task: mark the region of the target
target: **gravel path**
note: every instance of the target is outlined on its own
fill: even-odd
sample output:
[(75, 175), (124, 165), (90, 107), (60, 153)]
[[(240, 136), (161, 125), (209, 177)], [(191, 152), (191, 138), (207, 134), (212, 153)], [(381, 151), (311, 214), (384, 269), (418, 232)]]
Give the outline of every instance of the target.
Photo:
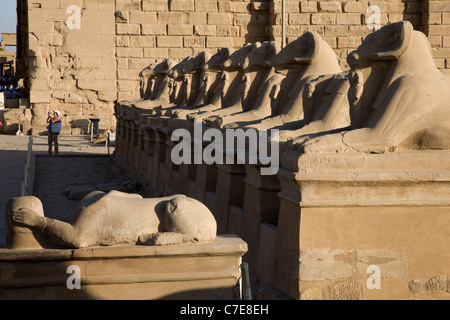
[[(60, 156), (47, 156), (47, 136), (35, 136), (33, 144), (34, 166), (31, 173), (34, 180), (33, 189), (28, 192), (37, 197), (43, 202), (45, 216), (71, 222), (73, 215), (80, 203), (79, 196), (83, 193), (78, 192), (73, 201), (69, 199), (68, 189), (74, 191), (76, 187), (67, 188), (71, 186), (81, 186), (84, 191), (88, 185), (91, 189), (99, 189), (103, 191), (108, 191), (112, 189), (138, 193), (146, 196), (144, 192), (133, 183), (113, 161), (104, 145), (90, 143), (88, 137), (82, 136), (60, 136)], [(25, 136), (16, 136), (0, 135), (0, 211), (0, 247), (4, 246), (6, 237), (6, 227), (3, 217), (4, 208), (8, 199), (20, 196), (21, 190), (21, 184), (24, 179), (24, 167), (26, 159), (29, 137)]]
[(110, 157), (106, 156), (75, 156), (59, 157), (37, 156), (35, 163), (35, 176), (33, 188), (33, 195), (39, 198), (43, 203), (45, 215), (50, 218), (54, 218), (68, 222), (72, 221), (72, 217), (80, 202), (80, 199), (69, 199), (67, 190), (74, 190), (77, 185), (87, 191), (90, 185), (94, 190), (96, 185), (116, 182), (119, 186), (120, 181), (124, 180), (119, 178), (116, 167)]

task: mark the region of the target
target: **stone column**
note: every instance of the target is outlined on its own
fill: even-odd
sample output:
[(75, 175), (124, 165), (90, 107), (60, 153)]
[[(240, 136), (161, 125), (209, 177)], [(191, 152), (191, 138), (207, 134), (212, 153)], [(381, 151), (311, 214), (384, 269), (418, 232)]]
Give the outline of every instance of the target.
[(166, 187), (170, 182), (169, 170), (170, 154), (168, 150), (167, 140), (170, 139), (167, 129), (168, 127), (168, 117), (159, 116), (156, 122), (157, 124), (153, 129), (158, 132), (157, 139), (159, 146), (159, 151), (158, 174), (158, 189), (160, 190), (161, 194), (166, 195)]
[[(176, 194), (183, 194), (187, 195), (188, 193), (187, 189), (188, 181), (192, 175), (191, 171), (195, 169), (192, 163), (181, 163), (178, 165), (174, 165), (172, 161), (171, 166), (172, 187), (173, 187), (172, 191)], [(169, 125), (172, 131), (172, 132), (178, 129), (186, 129), (187, 120), (174, 118), (169, 120)], [(173, 141), (169, 147), (171, 152), (177, 141)], [(192, 154), (190, 158), (192, 160)]]
[[(203, 158), (204, 148), (212, 142), (207, 141), (203, 141), (203, 133), (210, 128), (201, 124), (201, 137), (196, 137), (194, 129), (195, 123), (186, 121), (185, 126), (196, 140), (198, 141), (193, 140), (191, 151), (192, 149), (192, 163), (188, 172), (187, 195), (203, 202), (205, 201), (205, 194), (210, 191), (215, 193), (217, 182), (217, 164), (212, 164), (210, 165), (206, 164)], [(201, 154), (202, 159), (201, 163), (195, 163), (194, 153), (196, 146), (196, 141)], [(200, 135), (199, 131), (197, 135)]]

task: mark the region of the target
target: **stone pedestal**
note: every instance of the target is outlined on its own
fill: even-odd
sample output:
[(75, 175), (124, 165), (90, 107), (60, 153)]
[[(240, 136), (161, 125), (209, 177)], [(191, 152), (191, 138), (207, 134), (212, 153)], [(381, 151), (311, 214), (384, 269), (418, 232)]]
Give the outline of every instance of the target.
[(116, 108), (117, 128), (116, 144), (114, 158), (117, 163), (123, 167), (124, 167), (127, 160), (128, 146), (128, 135), (129, 135), (127, 122), (128, 116), (128, 107), (122, 104), (118, 104)]
[[(450, 242), (450, 151), (435, 151), (399, 152), (387, 154), (365, 154), (361, 153), (339, 154), (314, 154), (302, 155), (289, 151), (282, 158), (282, 168), (278, 176), (281, 182), (281, 203), (277, 236), (275, 286), (292, 297), (304, 299), (449, 299), (450, 295), (444, 283), (450, 275), (450, 252), (447, 247)], [(376, 276), (379, 280), (380, 288), (374, 288)]]
[(152, 154), (153, 151), (150, 149), (152, 145), (151, 140), (153, 139), (153, 135), (151, 133), (151, 127), (147, 123), (147, 118), (151, 116), (147, 114), (143, 114), (139, 116), (139, 143), (140, 147), (138, 156), (139, 156), (138, 181), (147, 189), (149, 185), (149, 179), (148, 172), (149, 158)]
[(146, 122), (150, 125), (155, 137), (154, 142), (154, 152), (153, 159), (151, 164), (151, 168), (147, 170), (151, 170), (150, 183), (150, 188), (155, 192), (154, 196), (159, 196), (163, 195), (164, 190), (160, 184), (160, 181), (164, 181), (162, 177), (160, 180), (160, 164), (165, 165), (166, 150), (165, 146), (165, 136), (161, 130), (158, 121), (158, 117), (150, 117)]
[(136, 170), (134, 165), (135, 155), (135, 149), (137, 145), (137, 127), (135, 121), (134, 113), (132, 109), (126, 111), (127, 115), (123, 118), (126, 122), (126, 128), (127, 132), (126, 137), (127, 137), (126, 146), (127, 150), (126, 151), (125, 165), (124, 169), (126, 173), (129, 177), (134, 177)]
[(217, 181), (217, 185), (215, 193), (211, 192), (206, 192), (205, 204), (213, 213), (217, 222), (218, 229), (218, 233), (227, 233), (239, 230), (239, 226), (234, 226), (232, 225), (240, 221), (240, 219), (229, 219), (229, 210), (241, 212), (243, 206), (244, 192), (244, 188), (245, 166), (241, 164), (222, 164), (217, 166), (218, 170)]
[(171, 156), (171, 144), (170, 138), (171, 130), (168, 125), (169, 117), (159, 117), (155, 128), (158, 132), (158, 141), (160, 150), (159, 153), (158, 181), (158, 186), (161, 193), (163, 195), (171, 194), (171, 170), (172, 165)]
[[(172, 161), (170, 165), (170, 173), (172, 178), (170, 182), (171, 184), (172, 192), (175, 194), (183, 194), (187, 195), (188, 181), (193, 176), (192, 172), (194, 169), (193, 164), (189, 164), (181, 163), (179, 165), (175, 165)], [(178, 129), (185, 129), (186, 119), (170, 119), (168, 124), (171, 130), (171, 134)], [(174, 141), (170, 141), (170, 143), (168, 146), (169, 150), (169, 154), (171, 157), (171, 153), (174, 146), (180, 142)]]
[[(247, 249), (245, 242), (234, 236), (221, 236), (209, 243), (176, 245), (157, 247), (126, 245), (70, 250), (45, 249), (37, 250), (22, 250), (0, 249), (0, 300), (13, 299), (22, 300), (35, 299), (95, 299), (124, 300), (175, 299), (206, 300), (210, 299), (227, 300), (239, 299), (238, 281), (241, 276), (240, 269), (241, 258)], [(79, 269), (80, 289), (69, 289), (66, 283), (73, 284), (77, 275), (74, 269)]]
[(188, 185), (188, 191), (187, 195), (200, 201), (203, 202), (205, 201), (205, 197), (207, 192), (216, 192), (217, 182), (218, 168), (216, 164), (209, 165), (205, 163), (196, 165), (194, 164), (191, 166), (195, 166), (195, 180), (189, 180)]
[(271, 256), (271, 253), (262, 253), (265, 249), (272, 250), (270, 245), (261, 247), (259, 244), (261, 237), (260, 230), (262, 222), (276, 226), (278, 223), (278, 218), (280, 201), (278, 195), (280, 188), (280, 184), (278, 178), (273, 175), (261, 175), (260, 170), (262, 166), (256, 165), (246, 164), (245, 169), (246, 175), (244, 180), (245, 184), (244, 200), (239, 232), (237, 234), (245, 240), (249, 247), (248, 253), (244, 256), (244, 260), (249, 263), (250, 271), (256, 273), (257, 268), (265, 265), (270, 269), (273, 261), (265, 261), (264, 256)]
[(139, 119), (134, 121), (136, 126), (137, 134), (137, 142), (136, 146), (134, 150), (135, 155), (134, 156), (135, 162), (134, 160), (135, 174), (135, 180), (143, 185), (145, 184), (144, 177), (142, 173), (145, 171), (144, 166), (144, 161), (143, 157), (145, 156), (145, 148), (144, 131), (141, 125), (143, 124), (142, 119), (142, 115), (139, 115)]
[(128, 162), (130, 165), (130, 170), (127, 171), (128, 175), (136, 180), (140, 180), (138, 178), (140, 163), (140, 157), (142, 145), (142, 140), (143, 134), (140, 127), (141, 122), (140, 118), (141, 114), (137, 109), (131, 108), (129, 111), (129, 125), (131, 133), (131, 142), (129, 146)]

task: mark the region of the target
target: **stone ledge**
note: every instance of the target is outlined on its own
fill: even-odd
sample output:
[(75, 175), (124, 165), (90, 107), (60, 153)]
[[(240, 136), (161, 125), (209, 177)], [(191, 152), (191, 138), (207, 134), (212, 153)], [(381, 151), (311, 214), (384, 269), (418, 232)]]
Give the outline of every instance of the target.
[(244, 254), (247, 250), (247, 244), (235, 235), (223, 235), (217, 237), (213, 242), (181, 244), (164, 246), (123, 245), (74, 249), (54, 249), (22, 250), (0, 249), (0, 263), (6, 261), (32, 261), (77, 259), (91, 259), (114, 258), (120, 257), (125, 258), (146, 257), (150, 256), (155, 257), (180, 256), (207, 256)]
[[(205, 243), (173, 245), (157, 247), (148, 246), (124, 245), (78, 249), (13, 250), (9, 249), (0, 249), (0, 299), (158, 299), (162, 298), (215, 299), (237, 299), (237, 284), (240, 277), (240, 265), (243, 254), (247, 251), (247, 244), (235, 235), (217, 236), (216, 241)], [(69, 266), (79, 266), (80, 290), (70, 290), (67, 285), (72, 275), (68, 270)]]
[(336, 154), (305, 154), (291, 153), (285, 156), (284, 167), (280, 168), (278, 175), (284, 187), (279, 195), (283, 199), (299, 204), (303, 207), (386, 206), (450, 206), (450, 199), (448, 191), (450, 184), (450, 169), (448, 165), (450, 158), (450, 151), (412, 151), (387, 154), (366, 154), (362, 153)]
[(442, 161), (450, 158), (450, 150), (426, 150), (400, 151), (392, 153), (375, 154), (363, 153), (331, 153), (303, 154), (290, 149), (281, 157), (281, 163), (283, 167), (300, 174), (309, 173), (332, 173), (333, 175), (337, 173), (350, 173), (354, 174), (362, 172), (381, 172), (386, 173), (406, 171), (425, 171), (432, 172), (449, 170), (448, 161)]

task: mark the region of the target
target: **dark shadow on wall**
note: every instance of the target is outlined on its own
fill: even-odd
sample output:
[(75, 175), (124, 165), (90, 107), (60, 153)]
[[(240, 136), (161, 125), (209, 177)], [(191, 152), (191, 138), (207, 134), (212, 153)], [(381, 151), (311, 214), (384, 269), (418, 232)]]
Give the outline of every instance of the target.
[[(67, 271), (72, 262), (68, 260), (51, 264), (47, 263), (52, 270), (53, 276), (45, 276), (40, 278), (18, 279), (13, 278), (0, 281), (0, 299), (5, 300), (126, 300), (130, 299), (137, 300), (149, 300), (155, 303), (153, 310), (157, 309), (166, 310), (166, 316), (169, 309), (171, 313), (176, 313), (182, 315), (194, 315), (205, 310), (196, 308), (198, 305), (197, 300), (203, 306), (220, 303), (226, 305), (226, 301), (231, 305), (231, 301), (239, 300), (238, 293), (238, 287), (221, 287), (202, 289), (197, 289), (182, 291), (153, 300), (154, 292), (142, 290), (142, 284), (122, 283), (118, 284), (112, 283), (85, 283), (85, 277), (81, 278), (80, 289), (75, 288), (71, 290), (67, 286), (67, 282), (71, 276)], [(133, 294), (133, 298), (128, 298), (126, 291), (130, 289), (134, 285), (137, 290), (141, 290), (138, 299), (137, 295)], [(23, 267), (24, 262), (18, 261), (8, 261), (4, 265)], [(44, 267), (46, 263), (42, 261), (33, 260), (33, 264), (35, 269)], [(108, 295), (104, 293), (100, 296), (93, 292), (104, 291), (107, 286), (111, 287)], [(73, 251), (69, 249), (62, 249), (58, 250), (59, 256), (64, 251), (68, 257)], [(53, 250), (49, 250), (49, 253), (43, 255), (51, 256)], [(178, 305), (175, 301), (184, 301), (182, 305)], [(220, 310), (224, 313), (223, 306)], [(229, 307), (231, 312), (234, 310)]]
[(248, 3), (247, 7), (248, 13), (242, 14), (235, 14), (235, 21), (239, 23), (241, 30), (240, 29), (241, 34), (245, 39), (246, 43), (262, 42), (270, 40), (269, 32), (270, 24), (270, 6), (271, 0), (260, 0), (262, 1), (252, 2)]
[(413, 0), (401, 0), (404, 5), (403, 16), (403, 21), (409, 21), (413, 25), (414, 29), (422, 32), (428, 35), (428, 9), (429, 5), (428, 4), (428, 0), (423, 1)]
[(82, 130), (85, 134), (87, 134), (89, 127), (89, 120), (85, 119), (77, 119), (72, 121), (71, 120), (70, 127), (73, 128), (78, 128)]
[(182, 291), (165, 296), (160, 299), (162, 300), (223, 300), (238, 300), (239, 294), (239, 287), (234, 287), (220, 287), (191, 290)]

